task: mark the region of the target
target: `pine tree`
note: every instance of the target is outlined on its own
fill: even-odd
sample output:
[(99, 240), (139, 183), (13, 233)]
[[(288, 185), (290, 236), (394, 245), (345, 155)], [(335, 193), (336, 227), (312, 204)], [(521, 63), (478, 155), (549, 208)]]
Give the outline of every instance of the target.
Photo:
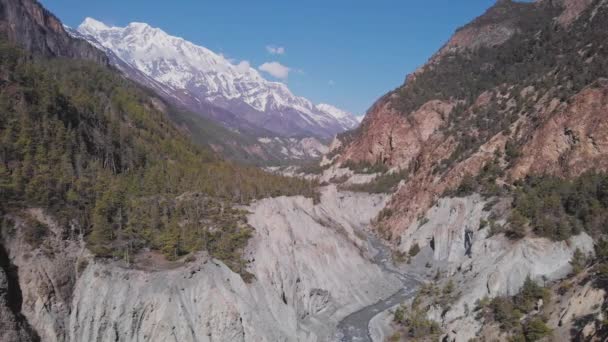
[(0, 206), (1, 206), (9, 201), (13, 195), (14, 187), (13, 181), (10, 173), (8, 169), (3, 165), (5, 164), (0, 163)]
[(164, 255), (171, 260), (177, 259), (180, 253), (180, 234), (179, 236), (180, 228), (177, 219), (174, 215), (170, 221), (167, 229), (163, 232), (162, 239), (162, 245), (161, 250)]
[(580, 249), (581, 248), (576, 248), (573, 254), (573, 256), (570, 262), (570, 263), (572, 267), (572, 273), (575, 275), (579, 274), (584, 268), (586, 264), (586, 258), (584, 254)]
[(108, 256), (111, 250), (110, 244), (113, 239), (113, 229), (110, 219), (112, 209), (111, 206), (111, 196), (108, 195), (109, 192), (103, 194), (96, 202), (92, 214), (92, 231), (88, 237), (88, 241), (91, 246), (94, 253), (103, 256)]

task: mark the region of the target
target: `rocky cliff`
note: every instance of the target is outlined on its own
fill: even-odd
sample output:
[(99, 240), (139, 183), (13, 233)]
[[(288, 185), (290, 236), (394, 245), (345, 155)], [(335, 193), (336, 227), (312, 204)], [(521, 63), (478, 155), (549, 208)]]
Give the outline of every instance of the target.
[(62, 23), (51, 13), (43, 7), (35, 0), (16, 1), (12, 0), (2, 0), (0, 4), (0, 32), (12, 42), (17, 44), (29, 51), (48, 56), (74, 58), (91, 60), (101, 64), (108, 64), (108, 60), (105, 54), (83, 40), (74, 39), (66, 33)]
[(22, 296), (18, 280), (18, 271), (11, 262), (3, 246), (0, 249), (0, 340), (5, 341), (12, 341), (19, 342), (34, 341), (39, 339), (37, 335), (30, 327), (26, 319), (21, 312), (22, 304)]

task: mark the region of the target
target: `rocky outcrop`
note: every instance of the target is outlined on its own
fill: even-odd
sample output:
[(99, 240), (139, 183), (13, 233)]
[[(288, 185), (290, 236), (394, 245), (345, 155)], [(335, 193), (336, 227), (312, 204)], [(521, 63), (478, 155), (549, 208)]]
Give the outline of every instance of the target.
[(18, 283), (22, 297), (21, 312), (34, 329), (42, 341), (65, 341), (67, 336), (73, 289), (77, 278), (77, 269), (80, 259), (89, 256), (83, 248), (83, 244), (72, 240), (64, 239), (64, 229), (60, 226), (49, 216), (45, 215), (41, 209), (29, 209), (25, 215), (34, 218), (48, 227), (48, 234), (40, 246), (33, 247), (27, 242), (23, 232), (27, 230), (29, 223), (20, 216), (13, 216), (14, 229), (5, 234), (4, 239), (9, 258), (18, 271)]
[(549, 322), (550, 326), (570, 326), (576, 319), (590, 315), (601, 313), (601, 308), (598, 304), (603, 302), (606, 296), (606, 292), (605, 290), (594, 287), (592, 282), (588, 282), (579, 288), (574, 287), (567, 297), (560, 301), (556, 300), (554, 304), (557, 310), (556, 315), (552, 316)]
[(457, 30), (455, 34), (450, 39), (434, 57), (433, 60), (441, 57), (449, 53), (461, 51), (467, 49), (476, 49), (480, 47), (488, 47), (501, 45), (516, 33), (518, 32), (518, 16), (519, 12), (529, 10), (529, 6), (536, 6), (533, 4), (527, 4), (509, 0), (500, 0), (482, 15), (470, 23)]
[(0, 5), (0, 33), (14, 43), (33, 53), (48, 56), (91, 60), (104, 65), (108, 64), (108, 60), (105, 54), (83, 40), (74, 39), (66, 33), (62, 23), (51, 13), (43, 7), (35, 0), (1, 0)]
[(454, 104), (440, 101), (430, 101), (409, 116), (402, 116), (391, 107), (390, 101), (381, 100), (368, 113), (364, 122), (363, 131), (359, 138), (347, 147), (342, 155), (341, 160), (367, 161), (371, 163), (381, 162), (388, 165), (407, 168), (421, 152), (434, 136), (440, 126), (445, 123)]
[(511, 171), (512, 178), (518, 179), (528, 174), (541, 174), (548, 173), (560, 176), (570, 177), (579, 175), (588, 169), (603, 170), (608, 170), (608, 80), (602, 80), (587, 88), (572, 98), (569, 105), (558, 108), (550, 114), (540, 126), (534, 130), (530, 139), (523, 145), (521, 157)]
[(12, 264), (6, 252), (0, 243), (0, 340), (10, 342), (20, 342), (37, 341), (39, 339), (35, 332), (31, 329), (27, 321), (21, 313), (22, 300), (22, 296), (18, 281), (18, 272)]
[(595, 0), (561, 0), (561, 4), (564, 9), (561, 15), (556, 19), (560, 24), (565, 26), (569, 25), (579, 17), (581, 13), (589, 7)]

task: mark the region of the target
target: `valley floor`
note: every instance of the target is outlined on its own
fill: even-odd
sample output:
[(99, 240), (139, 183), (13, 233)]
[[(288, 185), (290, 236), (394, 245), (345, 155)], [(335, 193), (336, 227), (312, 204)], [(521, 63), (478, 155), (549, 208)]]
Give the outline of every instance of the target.
[(377, 330), (373, 334), (370, 325), (375, 317), (383, 313), (389, 313), (390, 316), (389, 310), (410, 299), (415, 296), (422, 282), (419, 278), (396, 268), (393, 262), (391, 250), (379, 239), (371, 234), (368, 235), (368, 242), (374, 251), (373, 262), (380, 266), (385, 273), (393, 275), (402, 281), (403, 287), (391, 296), (359, 310), (351, 314), (342, 320), (339, 324), (336, 339), (340, 341), (383, 341), (387, 331)]

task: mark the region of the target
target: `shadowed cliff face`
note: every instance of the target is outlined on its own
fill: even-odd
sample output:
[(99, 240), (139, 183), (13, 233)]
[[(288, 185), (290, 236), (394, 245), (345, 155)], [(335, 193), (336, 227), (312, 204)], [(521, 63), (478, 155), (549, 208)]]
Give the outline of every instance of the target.
[(10, 41), (19, 45), (30, 52), (50, 57), (64, 57), (91, 60), (101, 64), (108, 64), (108, 60), (105, 54), (84, 41), (72, 38), (66, 33), (61, 22), (52, 14), (44, 8), (35, 0), (0, 0), (0, 33)]
[(23, 298), (18, 277), (18, 270), (16, 266), (12, 264), (6, 251), (2, 243), (0, 241), (0, 340), (8, 342), (15, 342), (38, 341), (40, 340), (36, 333), (32, 330), (27, 320), (21, 312)]

